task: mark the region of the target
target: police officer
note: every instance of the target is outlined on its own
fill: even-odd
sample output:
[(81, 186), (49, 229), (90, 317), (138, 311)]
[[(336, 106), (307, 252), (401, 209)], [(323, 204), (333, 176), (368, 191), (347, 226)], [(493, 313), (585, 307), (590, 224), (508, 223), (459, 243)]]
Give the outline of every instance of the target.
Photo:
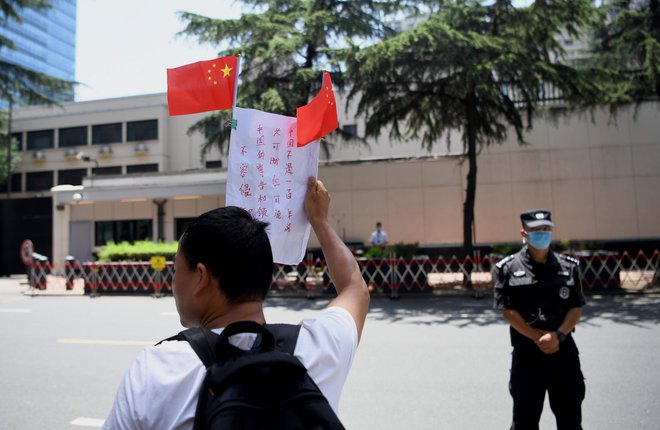
[(495, 267), (495, 306), (502, 311), (504, 317), (510, 325), (510, 333), (513, 350), (509, 388), (513, 399), (513, 423), (510, 429), (523, 430), (537, 430), (547, 390), (551, 408), (556, 418), (558, 430), (581, 429), (581, 406), (585, 392), (584, 378), (581, 371), (578, 350), (572, 335), (575, 327), (581, 316), (581, 308), (584, 303), (577, 267), (577, 260), (552, 252), (549, 247), (552, 239), (553, 224), (550, 211), (545, 210), (534, 210), (521, 213), (523, 243), (527, 243), (520, 251), (501, 260)]

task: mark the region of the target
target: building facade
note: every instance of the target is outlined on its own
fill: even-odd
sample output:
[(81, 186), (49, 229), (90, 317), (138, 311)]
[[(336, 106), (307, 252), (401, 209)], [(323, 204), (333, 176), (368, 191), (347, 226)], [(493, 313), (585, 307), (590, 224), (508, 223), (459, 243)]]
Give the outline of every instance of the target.
[[(76, 0), (52, 0), (52, 8), (44, 10), (38, 10), (26, 9), (20, 12), (22, 19), (22, 23), (10, 20), (0, 24), (0, 35), (11, 39), (15, 44), (15, 51), (6, 48), (0, 49), (0, 60), (16, 64), (60, 79), (75, 80), (75, 59), (76, 13), (77, 5)], [(72, 101), (75, 94), (71, 93), (54, 95), (55, 99), (59, 101)]]
[[(151, 239), (176, 240), (194, 217), (210, 209), (224, 205), (226, 189), (226, 157), (214, 151), (201, 158), (203, 139), (199, 134), (186, 134), (190, 125), (202, 118), (204, 114), (169, 117), (164, 93), (151, 95), (66, 104), (61, 107), (30, 107), (16, 111), (13, 127), (23, 147), (22, 161), (15, 172), (15, 198), (53, 197), (53, 261), (62, 263), (68, 254), (85, 261), (108, 241)], [(594, 112), (593, 116), (574, 114), (555, 120), (539, 117), (526, 137), (529, 145), (519, 146), (513, 134), (505, 143), (486, 148), (480, 153), (476, 204), (475, 241), (483, 245), (519, 241), (519, 211), (541, 207), (551, 209), (557, 225), (555, 238), (559, 240), (642, 241), (660, 239), (660, 168), (660, 115), (656, 103), (648, 103), (637, 109), (623, 110), (614, 123), (605, 111)], [(450, 135), (453, 146), (447, 147), (445, 138), (431, 151), (422, 150), (417, 142), (391, 143), (385, 136), (367, 145), (331, 145), (330, 158), (321, 160), (318, 174), (332, 192), (331, 222), (345, 241), (367, 243), (376, 221), (382, 222), (392, 242), (417, 243), (429, 247), (460, 245), (462, 238), (462, 208), (467, 168), (452, 150), (461, 150), (460, 134)], [(363, 125), (354, 121), (353, 112), (340, 109), (341, 127), (361, 134)], [(312, 234), (310, 248), (319, 244)]]

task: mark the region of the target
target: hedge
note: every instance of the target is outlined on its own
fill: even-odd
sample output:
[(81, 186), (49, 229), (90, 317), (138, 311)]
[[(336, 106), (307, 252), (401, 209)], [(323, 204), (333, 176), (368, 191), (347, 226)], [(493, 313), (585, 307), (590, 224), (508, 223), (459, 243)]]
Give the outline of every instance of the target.
[(98, 260), (103, 262), (114, 261), (150, 261), (151, 257), (156, 256), (164, 256), (168, 261), (172, 261), (176, 253), (178, 246), (178, 242), (166, 243), (162, 242), (142, 241), (137, 241), (132, 243), (126, 242), (117, 243), (111, 242), (107, 243), (98, 254)]

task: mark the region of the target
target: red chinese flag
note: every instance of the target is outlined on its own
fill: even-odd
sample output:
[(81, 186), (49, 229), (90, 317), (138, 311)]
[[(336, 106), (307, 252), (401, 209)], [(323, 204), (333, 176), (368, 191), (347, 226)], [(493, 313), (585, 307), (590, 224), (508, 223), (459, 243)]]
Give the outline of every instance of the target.
[(334, 93), (329, 72), (324, 72), (323, 86), (319, 93), (315, 96), (313, 100), (305, 106), (297, 108), (296, 112), (297, 122), (297, 146), (300, 147), (319, 139), (338, 128), (338, 123), (337, 111)]
[(197, 113), (215, 110), (232, 109), (235, 90), (237, 69), (237, 59), (234, 55), (207, 61), (202, 61), (167, 70), (167, 80), (168, 88), (167, 93), (169, 112), (171, 116)]

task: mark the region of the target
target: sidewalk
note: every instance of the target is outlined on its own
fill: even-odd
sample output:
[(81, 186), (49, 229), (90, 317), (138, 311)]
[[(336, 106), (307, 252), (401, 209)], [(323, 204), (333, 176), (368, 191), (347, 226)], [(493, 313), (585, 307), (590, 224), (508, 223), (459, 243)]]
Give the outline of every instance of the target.
[(26, 275), (13, 275), (7, 278), (0, 278), (0, 295), (7, 293), (12, 294), (21, 293), (28, 296), (79, 296), (84, 295), (84, 279), (79, 279), (75, 280), (73, 289), (67, 291), (66, 284), (66, 279), (62, 277), (58, 277), (50, 275), (47, 276), (47, 285), (46, 289), (42, 290), (30, 287), (28, 283)]

